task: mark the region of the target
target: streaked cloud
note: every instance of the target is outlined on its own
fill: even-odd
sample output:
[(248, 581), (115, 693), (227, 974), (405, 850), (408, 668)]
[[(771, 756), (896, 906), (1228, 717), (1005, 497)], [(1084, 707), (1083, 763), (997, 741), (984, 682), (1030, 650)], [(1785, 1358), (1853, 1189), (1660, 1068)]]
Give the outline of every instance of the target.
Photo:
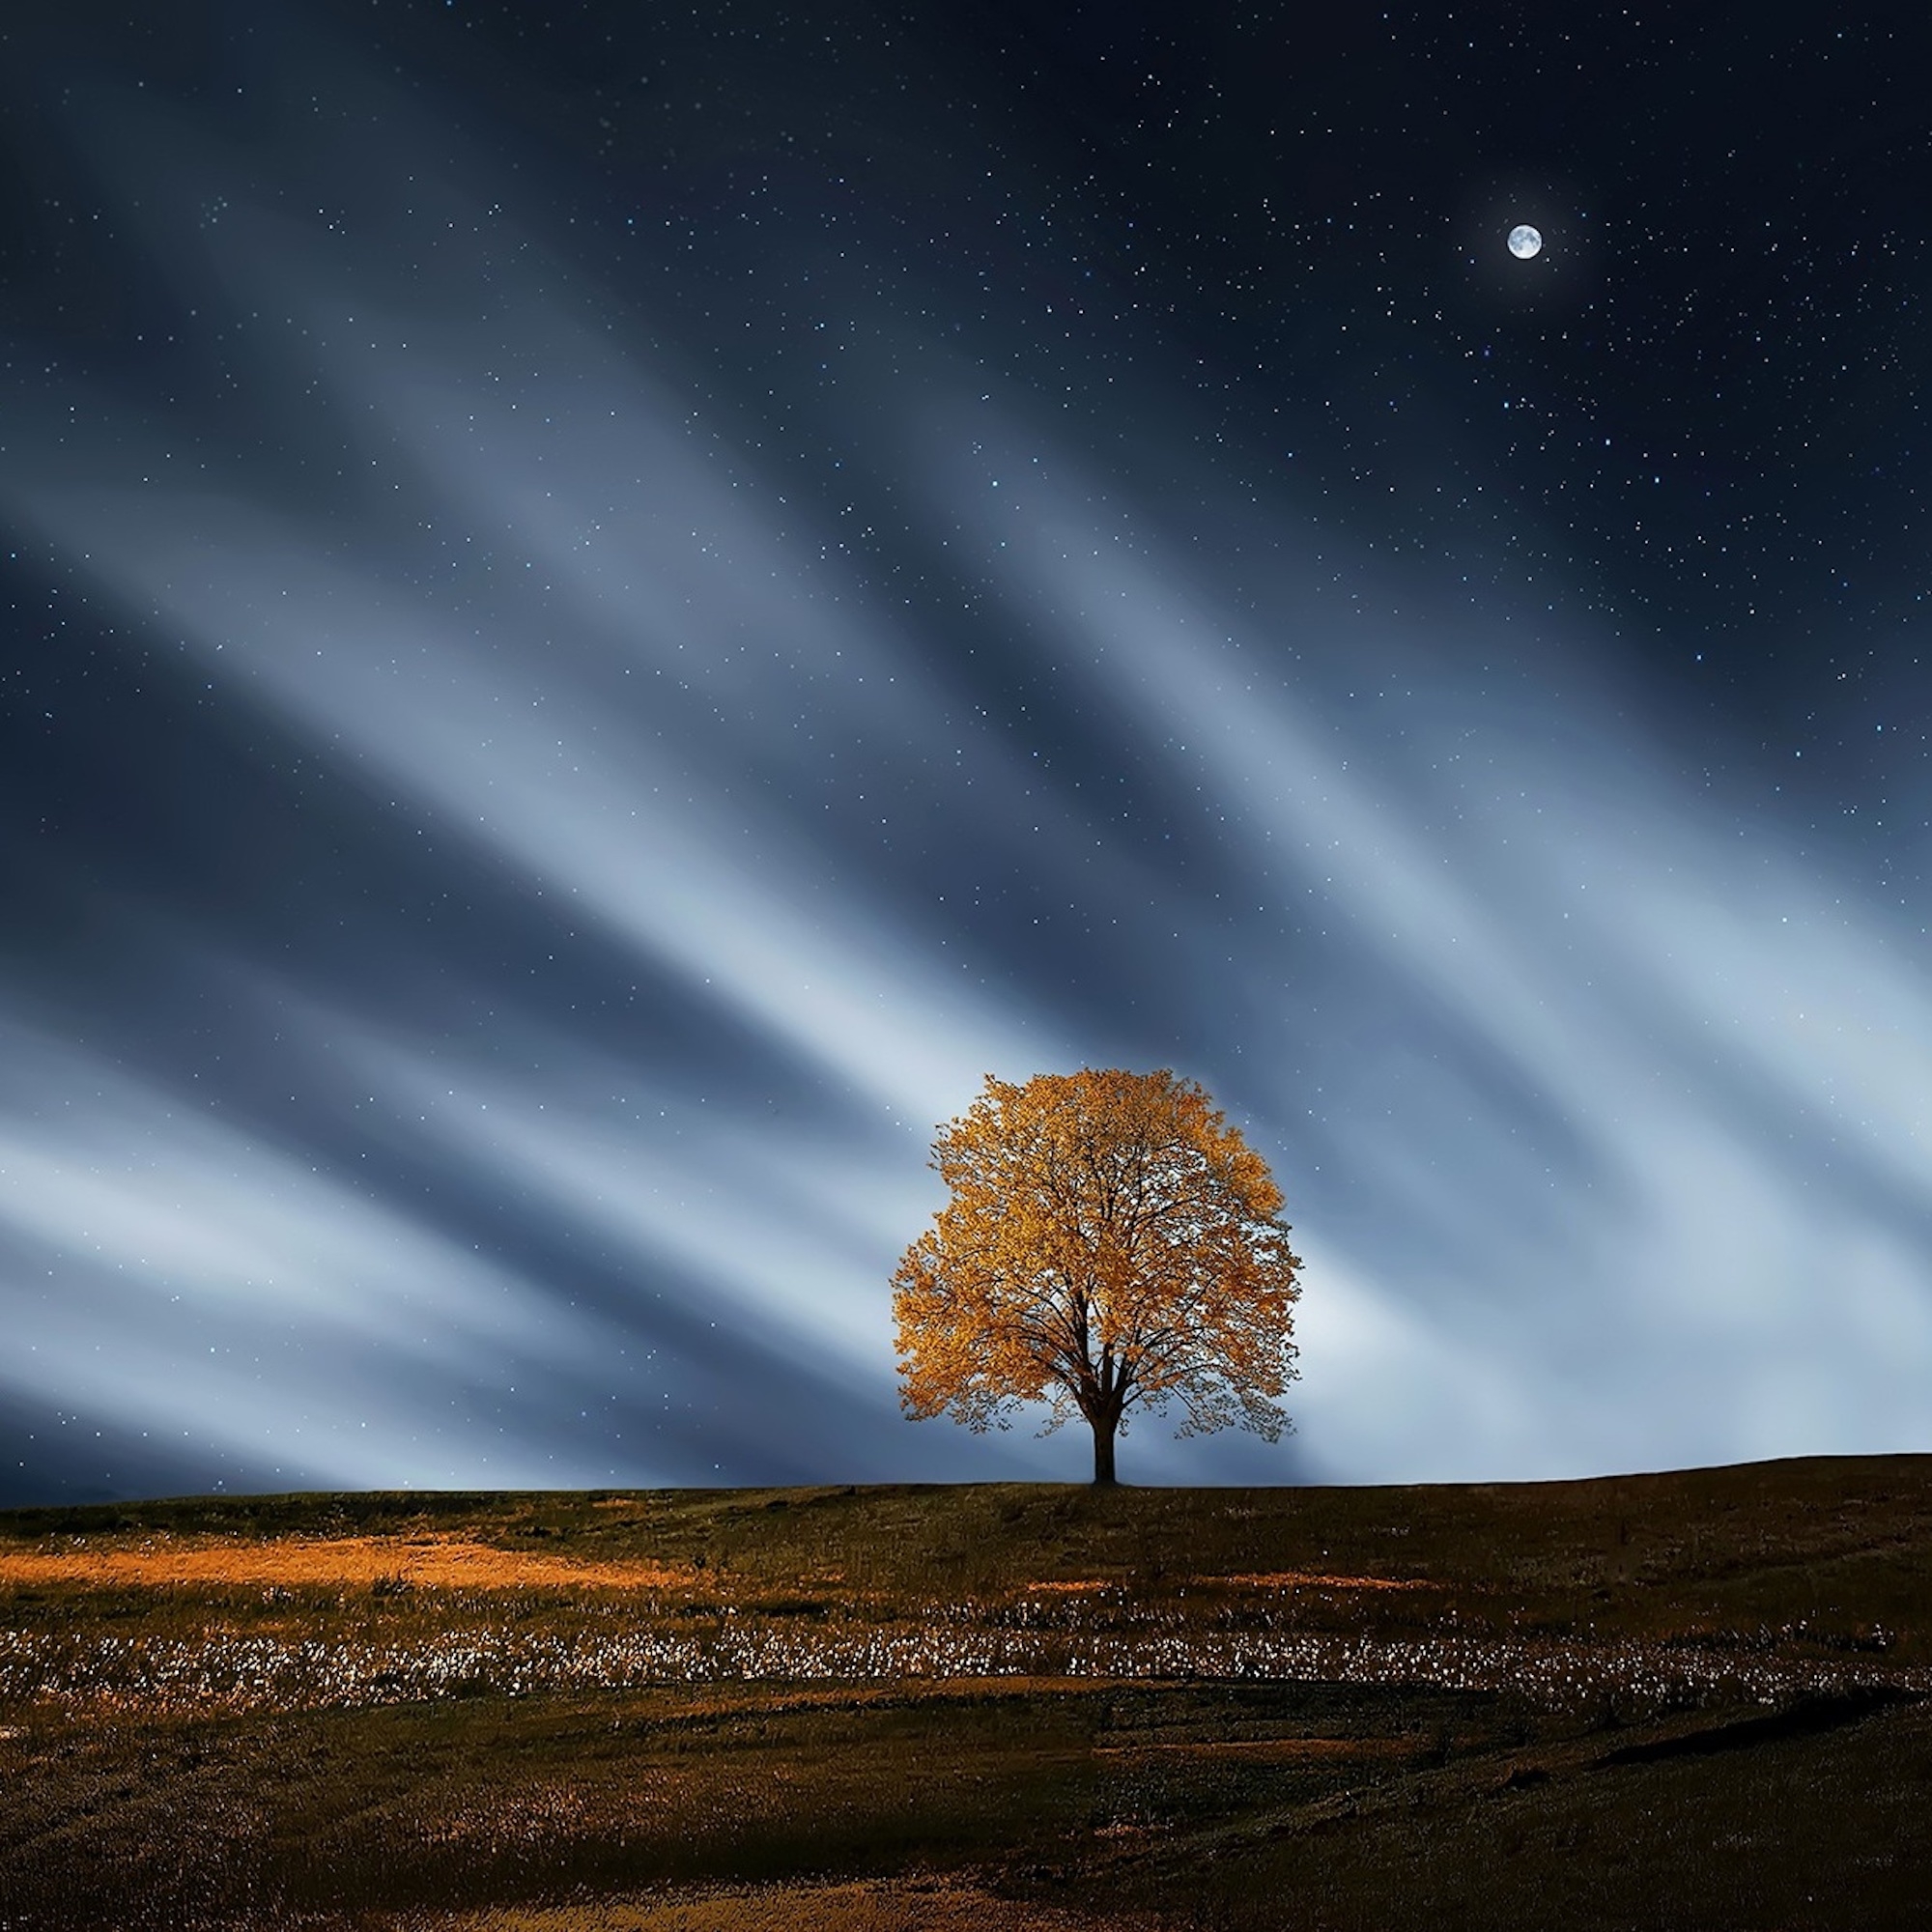
[[(326, 84), (370, 107), (352, 133), (294, 121), (251, 150), (124, 96), (99, 96), (74, 123), (124, 222), (245, 402), (126, 397), (106, 371), (50, 367), (8, 394), (0, 501), (18, 532), (273, 760), (301, 758), (321, 819), (374, 824), (413, 889), (456, 875), (490, 908), (458, 937), (333, 875), (312, 888), (375, 937), (363, 957), (274, 948), (245, 898), (160, 906), (136, 873), (60, 886), (128, 956), (205, 992), (213, 1017), (192, 1039), (157, 991), (99, 1010), (24, 937), (0, 1036), (0, 1269), (23, 1337), (0, 1383), (309, 1482), (479, 1484), (1068, 1472), (1080, 1445), (912, 1430), (896, 1416), (887, 1310), (891, 1264), (938, 1203), (924, 1146), (990, 1072), (1162, 1061), (1205, 1081), (1277, 1169), (1308, 1264), (1293, 1450), (1135, 1432), (1128, 1472), (1172, 1480), (1525, 1476), (1921, 1443), (1932, 1419), (1931, 991), (1908, 928), (1772, 810), (1732, 823), (1632, 718), (1616, 647), (1505, 585), (1472, 601), (1314, 526), (1286, 474), (1236, 495), (1209, 468), (1162, 492), (1127, 425), (1103, 460), (1056, 404), (903, 328), (838, 396), (723, 379), (648, 246), (628, 284), (585, 264), (544, 203), (368, 75), (328, 68)], [(1121, 412), (1161, 439), (1160, 372), (1121, 388)], [(849, 318), (883, 313), (856, 264), (828, 292)], [(864, 412), (863, 459), (825, 456), (838, 412)]]

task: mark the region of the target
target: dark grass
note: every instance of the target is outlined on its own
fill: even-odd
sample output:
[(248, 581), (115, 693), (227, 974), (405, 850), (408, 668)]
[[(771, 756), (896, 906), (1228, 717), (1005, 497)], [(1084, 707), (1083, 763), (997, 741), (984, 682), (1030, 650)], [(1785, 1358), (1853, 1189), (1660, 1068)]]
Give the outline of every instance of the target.
[(457, 1531), (512, 1551), (701, 1565), (734, 1587), (799, 1593), (801, 1580), (838, 1571), (846, 1589), (980, 1596), (1053, 1578), (1112, 1578), (1143, 1602), (1174, 1597), (1201, 1577), (1293, 1568), (1433, 1580), (1454, 1592), (1460, 1612), (1490, 1622), (1572, 1629), (1581, 1620), (1630, 1634), (1809, 1623), (1821, 1641), (1861, 1642), (1877, 1627), (1921, 1644), (1928, 1634), (1906, 1628), (1932, 1595), (1932, 1458), (1812, 1459), (1555, 1484), (1211, 1491), (1018, 1485), (506, 1494), (413, 1492), (197, 1499), (0, 1512), (0, 1548), (137, 1538), (142, 1531), (261, 1538)]
[[(0, 1631), (69, 1645), (87, 1668), (60, 1696), (15, 1672), (0, 1723), (0, 1927), (427, 1926), (454, 1911), (526, 1901), (608, 1901), (702, 1886), (952, 1874), (1095, 1916), (1145, 1906), (1173, 1927), (1932, 1926), (1932, 1714), (1915, 1675), (1932, 1666), (1932, 1458), (1812, 1460), (1554, 1485), (1337, 1490), (1113, 1491), (1009, 1485), (757, 1492), (204, 1498), (0, 1515), (0, 1552), (136, 1548), (165, 1536), (231, 1542), (455, 1534), (511, 1552), (661, 1564), (689, 1574), (659, 1591), (423, 1589), (396, 1576), (359, 1586), (0, 1587)], [(648, 1625), (712, 1638), (754, 1628), (806, 1647), (849, 1634), (1043, 1630), (1068, 1641), (1153, 1625), (1179, 1633), (1304, 1632), (1387, 1643), (1451, 1637), (1548, 1653), (1619, 1643), (1661, 1666), (1565, 1697), (1523, 1683), (1027, 1679), (667, 1683), (586, 1689), (519, 1668)], [(192, 1672), (209, 1636), (398, 1658), (390, 1682), (366, 1674), (338, 1693), (224, 1701)], [(90, 1698), (141, 1645), (177, 1646), (185, 1675)], [(1686, 1657), (1760, 1669), (1747, 1695), (1711, 1672), (1689, 1686), (1666, 1666)], [(1282, 1573), (1418, 1582), (1410, 1591), (1234, 1581)], [(475, 1662), (425, 1675), (412, 1662), (491, 1633)]]

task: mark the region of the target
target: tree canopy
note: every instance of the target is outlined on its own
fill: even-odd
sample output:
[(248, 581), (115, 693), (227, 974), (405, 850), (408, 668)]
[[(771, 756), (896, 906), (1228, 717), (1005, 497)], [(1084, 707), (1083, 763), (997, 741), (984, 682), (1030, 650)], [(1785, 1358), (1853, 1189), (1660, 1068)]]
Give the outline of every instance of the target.
[(903, 1409), (917, 1419), (949, 1412), (974, 1430), (1009, 1426), (1009, 1413), (1030, 1401), (1050, 1404), (1049, 1431), (1078, 1413), (1094, 1429), (1095, 1482), (1114, 1481), (1116, 1435), (1129, 1411), (1179, 1408), (1182, 1436), (1239, 1423), (1272, 1441), (1290, 1425), (1279, 1402), (1295, 1374), (1292, 1325), (1301, 1262), (1290, 1249), (1281, 1195), (1264, 1164), (1197, 1085), (1171, 1073), (1085, 1068), (1012, 1085), (991, 1076), (968, 1113), (940, 1128), (931, 1162), (951, 1191), (948, 1203), (901, 1259), (893, 1285)]

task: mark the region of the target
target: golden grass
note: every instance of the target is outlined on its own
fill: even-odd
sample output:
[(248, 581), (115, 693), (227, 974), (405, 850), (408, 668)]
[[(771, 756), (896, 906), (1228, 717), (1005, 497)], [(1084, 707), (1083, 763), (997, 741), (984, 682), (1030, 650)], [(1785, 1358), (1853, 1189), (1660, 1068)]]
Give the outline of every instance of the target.
[[(0, 1587), (323, 1587), (364, 1586), (398, 1578), (413, 1587), (486, 1590), (568, 1587), (671, 1590), (703, 1587), (715, 1594), (720, 1579), (694, 1566), (624, 1559), (588, 1561), (545, 1553), (514, 1551), (451, 1535), (302, 1537), (239, 1542), (232, 1538), (178, 1537), (152, 1533), (136, 1546), (45, 1550), (0, 1550)], [(1389, 1591), (1439, 1590), (1447, 1586), (1425, 1579), (1288, 1571), (1193, 1577), (1194, 1585), (1223, 1589)], [(1120, 1578), (1033, 1580), (1023, 1586), (1027, 1594), (1090, 1595), (1120, 1587)], [(835, 1589), (844, 1581), (838, 1571), (820, 1571), (800, 1580)]]
[(1090, 1673), (1079, 1675), (1020, 1675), (893, 1678), (878, 1682), (845, 1681), (821, 1687), (768, 1679), (719, 1680), (696, 1687), (679, 1685), (668, 1692), (680, 1718), (733, 1717), (752, 1712), (765, 1718), (809, 1711), (857, 1711), (867, 1707), (957, 1702), (983, 1704), (1053, 1696), (1085, 1696), (1098, 1686), (1119, 1684), (1140, 1689), (1163, 1681), (1141, 1676), (1115, 1679)]
[[(1198, 1576), (1190, 1579), (1194, 1585), (1218, 1588), (1365, 1590), (1391, 1591), (1446, 1589), (1447, 1585), (1428, 1579), (1404, 1579), (1376, 1577), (1289, 1571), (1271, 1573)], [(1120, 1579), (1085, 1578), (1032, 1581), (1024, 1585), (1026, 1593), (1091, 1594), (1121, 1587)]]
[[(594, 1904), (499, 1908), (479, 1913), (410, 1918), (409, 1932), (1084, 1932), (1098, 1922), (1090, 1916), (999, 1897), (969, 1885), (901, 1882), (737, 1888), (697, 1895), (600, 1901)], [(1151, 1923), (1142, 1916), (1119, 1917), (1110, 1912), (1104, 1923), (1117, 1929)]]
[(1406, 1590), (1441, 1590), (1449, 1586), (1428, 1579), (1402, 1579), (1373, 1577), (1296, 1572), (1199, 1577), (1192, 1580), (1199, 1584), (1221, 1587), (1276, 1588), (1307, 1588), (1401, 1591)]
[(1336, 1759), (1367, 1760), (1399, 1759), (1411, 1755), (1416, 1747), (1414, 1739), (1364, 1737), (1347, 1738), (1313, 1737), (1208, 1740), (1204, 1741), (1156, 1741), (1092, 1747), (1094, 1757), (1144, 1760), (1159, 1757), (1239, 1758), (1271, 1762), (1295, 1762)]
[(207, 1543), (150, 1537), (139, 1548), (0, 1552), (0, 1586), (32, 1587), (57, 1584), (99, 1588), (240, 1585), (257, 1587), (372, 1585), (380, 1579), (400, 1578), (416, 1587), (496, 1590), (564, 1586), (618, 1589), (689, 1587), (703, 1574), (689, 1568), (633, 1561), (584, 1562), (545, 1554), (515, 1552), (458, 1538), (357, 1536), (332, 1539)]

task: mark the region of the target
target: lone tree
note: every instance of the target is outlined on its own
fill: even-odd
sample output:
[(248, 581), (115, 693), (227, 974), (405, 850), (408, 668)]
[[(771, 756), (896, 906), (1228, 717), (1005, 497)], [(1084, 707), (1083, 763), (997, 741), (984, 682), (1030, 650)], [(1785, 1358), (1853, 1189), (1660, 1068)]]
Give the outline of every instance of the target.
[(941, 1128), (931, 1159), (952, 1198), (901, 1259), (893, 1283), (903, 1409), (917, 1420), (949, 1411), (975, 1431), (1009, 1426), (1008, 1412), (1032, 1400), (1052, 1404), (1046, 1434), (1077, 1412), (1094, 1430), (1095, 1484), (1115, 1482), (1115, 1439), (1130, 1407), (1160, 1413), (1179, 1401), (1184, 1436), (1238, 1423), (1274, 1441), (1289, 1422), (1278, 1402), (1295, 1374), (1291, 1331), (1300, 1261), (1290, 1249), (1281, 1195), (1264, 1165), (1198, 1087), (1170, 1073), (1085, 1069), (1011, 1085), (991, 1077), (968, 1113)]

